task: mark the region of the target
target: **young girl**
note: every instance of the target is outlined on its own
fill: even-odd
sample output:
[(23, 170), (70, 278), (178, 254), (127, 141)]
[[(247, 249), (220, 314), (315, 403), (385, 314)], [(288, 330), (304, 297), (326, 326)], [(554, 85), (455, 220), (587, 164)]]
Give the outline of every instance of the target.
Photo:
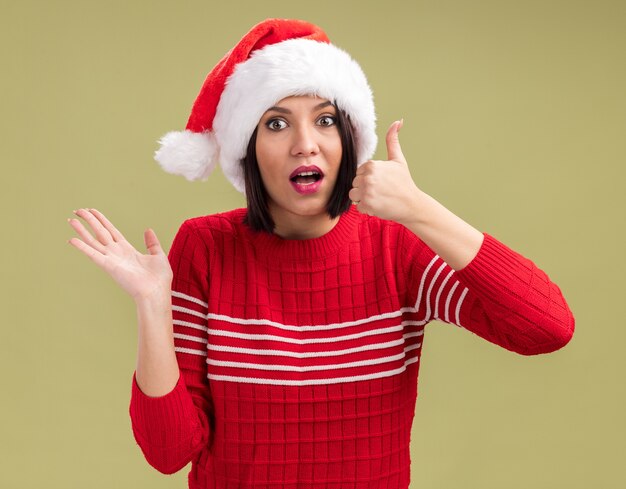
[(516, 353), (530, 355), (552, 352), (566, 345), (574, 332), (574, 318), (559, 288), (531, 261), (456, 216), (414, 184), (398, 140), (402, 121), (393, 122), (386, 135), (387, 161), (370, 161), (376, 146), (375, 115), (371, 91), (359, 66), (343, 51), (332, 45), (319, 27), (302, 21), (271, 19), (256, 25), (210, 72), (196, 100), (185, 132), (166, 134), (155, 157), (166, 170), (194, 180), (205, 179), (218, 161), (231, 183), (247, 197), (247, 208), (189, 219), (182, 224), (166, 257), (153, 230), (145, 230), (146, 256), (136, 251), (96, 208), (74, 211), (91, 229), (95, 238), (77, 218), (69, 221), (80, 237), (69, 241), (109, 274), (135, 299), (138, 316), (138, 360), (132, 380), (130, 411), (134, 436), (149, 463), (163, 473), (175, 473), (190, 462), (189, 488), (408, 488), (410, 477), (410, 434), (417, 393), (417, 380), (425, 325), (434, 319), (454, 324)]

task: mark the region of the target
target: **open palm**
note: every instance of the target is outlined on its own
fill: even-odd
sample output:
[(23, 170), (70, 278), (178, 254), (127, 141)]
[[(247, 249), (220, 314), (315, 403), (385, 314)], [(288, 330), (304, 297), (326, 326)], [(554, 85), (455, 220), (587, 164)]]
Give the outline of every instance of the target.
[(102, 213), (95, 209), (78, 209), (75, 214), (85, 220), (93, 232), (93, 236), (78, 219), (68, 219), (70, 224), (83, 240), (74, 237), (68, 242), (81, 251), (108, 274), (135, 300), (170, 291), (173, 274), (168, 259), (161, 247), (156, 235), (152, 229), (147, 229), (144, 233), (144, 241), (149, 254), (143, 255), (135, 249)]

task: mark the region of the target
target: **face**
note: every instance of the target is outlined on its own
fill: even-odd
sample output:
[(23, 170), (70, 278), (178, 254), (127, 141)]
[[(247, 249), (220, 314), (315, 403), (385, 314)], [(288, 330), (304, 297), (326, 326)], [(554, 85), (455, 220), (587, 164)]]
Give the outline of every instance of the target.
[(328, 219), (326, 207), (336, 182), (342, 155), (342, 148), (340, 136), (336, 122), (336, 108), (326, 99), (310, 96), (294, 96), (283, 99), (264, 113), (257, 127), (256, 154), (261, 176), (269, 198), (268, 203), (269, 211), (277, 225), (301, 217)]

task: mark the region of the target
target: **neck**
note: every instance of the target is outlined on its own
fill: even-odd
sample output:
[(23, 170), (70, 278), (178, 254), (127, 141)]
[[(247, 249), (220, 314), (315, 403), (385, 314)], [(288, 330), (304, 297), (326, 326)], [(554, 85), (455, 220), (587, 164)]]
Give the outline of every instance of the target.
[(320, 237), (332, 230), (339, 220), (339, 216), (333, 219), (327, 214), (308, 216), (297, 215), (286, 212), (271, 212), (275, 225), (274, 233), (278, 236), (284, 239), (301, 240), (311, 239)]

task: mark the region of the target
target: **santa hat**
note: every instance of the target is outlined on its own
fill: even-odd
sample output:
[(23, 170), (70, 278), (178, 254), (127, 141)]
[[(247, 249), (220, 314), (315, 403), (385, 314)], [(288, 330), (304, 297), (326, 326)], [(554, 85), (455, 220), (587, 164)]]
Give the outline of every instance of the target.
[(331, 44), (323, 30), (317, 26), (300, 20), (268, 19), (254, 26), (219, 62), (207, 76), (192, 108), (185, 131), (168, 133), (159, 141), (160, 145), (154, 156), (165, 171), (183, 176), (190, 180), (206, 180), (219, 161), (224, 174), (238, 191), (245, 193), (244, 175), (241, 161), (245, 155), (250, 138), (264, 112), (283, 98), (296, 95), (314, 95), (330, 100), (349, 115), (355, 133), (357, 164), (361, 164), (371, 158), (376, 148), (375, 115), (372, 92), (360, 67), (346, 52)]

